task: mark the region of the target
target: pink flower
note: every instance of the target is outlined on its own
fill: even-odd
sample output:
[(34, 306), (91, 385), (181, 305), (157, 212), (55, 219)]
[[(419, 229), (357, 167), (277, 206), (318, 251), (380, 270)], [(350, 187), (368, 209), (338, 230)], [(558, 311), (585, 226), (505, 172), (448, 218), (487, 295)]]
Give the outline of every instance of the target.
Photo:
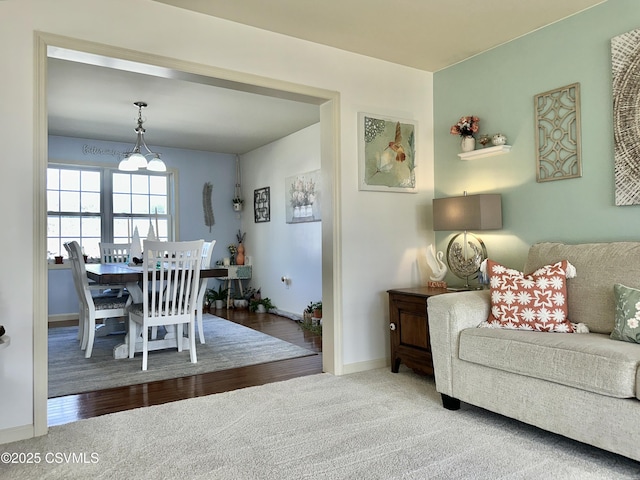
[(461, 117), (457, 124), (453, 125), (450, 130), (450, 134), (464, 136), (472, 136), (479, 131), (479, 118), (476, 116), (465, 116)]

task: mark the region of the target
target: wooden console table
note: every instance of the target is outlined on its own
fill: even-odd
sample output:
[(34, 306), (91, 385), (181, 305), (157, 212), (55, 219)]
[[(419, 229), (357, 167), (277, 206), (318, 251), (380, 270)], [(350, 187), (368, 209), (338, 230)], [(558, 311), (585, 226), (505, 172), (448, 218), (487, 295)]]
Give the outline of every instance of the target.
[(444, 288), (417, 287), (419, 288), (396, 289), (388, 290), (389, 298), (390, 322), (391, 368), (392, 372), (397, 373), (401, 363), (421, 374), (433, 375), (433, 366), (430, 342), (427, 309), (427, 299), (432, 296), (448, 293), (452, 293)]

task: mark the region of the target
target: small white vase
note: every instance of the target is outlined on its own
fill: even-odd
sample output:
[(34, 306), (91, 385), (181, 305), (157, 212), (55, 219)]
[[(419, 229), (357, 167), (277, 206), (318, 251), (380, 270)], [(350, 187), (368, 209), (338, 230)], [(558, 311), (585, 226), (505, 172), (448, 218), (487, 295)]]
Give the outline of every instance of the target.
[(470, 152), (474, 150), (475, 150), (475, 137), (471, 136), (462, 136), (461, 143), (461, 148), (462, 152)]

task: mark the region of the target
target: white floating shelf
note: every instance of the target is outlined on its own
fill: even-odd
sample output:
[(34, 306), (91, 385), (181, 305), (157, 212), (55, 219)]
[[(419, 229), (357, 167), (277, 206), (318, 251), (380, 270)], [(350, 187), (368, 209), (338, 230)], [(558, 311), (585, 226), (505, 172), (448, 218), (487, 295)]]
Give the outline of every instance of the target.
[(7, 335), (3, 335), (5, 336), (0, 337), (0, 350), (9, 346), (10, 344), (10, 337)]
[(511, 145), (499, 145), (501, 146), (496, 146), (474, 150), (473, 151), (460, 153), (457, 155), (463, 160), (472, 160), (487, 157), (499, 155), (508, 153), (511, 149)]

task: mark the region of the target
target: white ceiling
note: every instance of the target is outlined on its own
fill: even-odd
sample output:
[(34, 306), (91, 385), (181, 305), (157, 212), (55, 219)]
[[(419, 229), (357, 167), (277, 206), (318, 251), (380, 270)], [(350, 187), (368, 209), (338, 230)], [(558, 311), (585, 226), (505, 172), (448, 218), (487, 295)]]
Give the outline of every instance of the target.
[[(60, 55), (53, 54), (48, 63), (48, 105), (50, 134), (131, 143), (135, 140), (136, 101), (145, 101), (150, 105), (144, 111), (147, 142), (153, 151), (155, 145), (228, 153), (245, 153), (319, 121), (319, 109), (316, 105), (217, 86), (206, 79), (186, 76), (158, 74), (148, 69), (113, 68), (113, 61), (106, 66), (73, 58), (67, 53)], [(160, 2), (373, 57), (429, 71), (439, 70), (602, 2), (602, 0), (479, 0), (461, 3), (448, 0), (324, 0), (317, 2), (306, 0), (269, 0), (267, 9), (264, 0), (155, 0)]]

